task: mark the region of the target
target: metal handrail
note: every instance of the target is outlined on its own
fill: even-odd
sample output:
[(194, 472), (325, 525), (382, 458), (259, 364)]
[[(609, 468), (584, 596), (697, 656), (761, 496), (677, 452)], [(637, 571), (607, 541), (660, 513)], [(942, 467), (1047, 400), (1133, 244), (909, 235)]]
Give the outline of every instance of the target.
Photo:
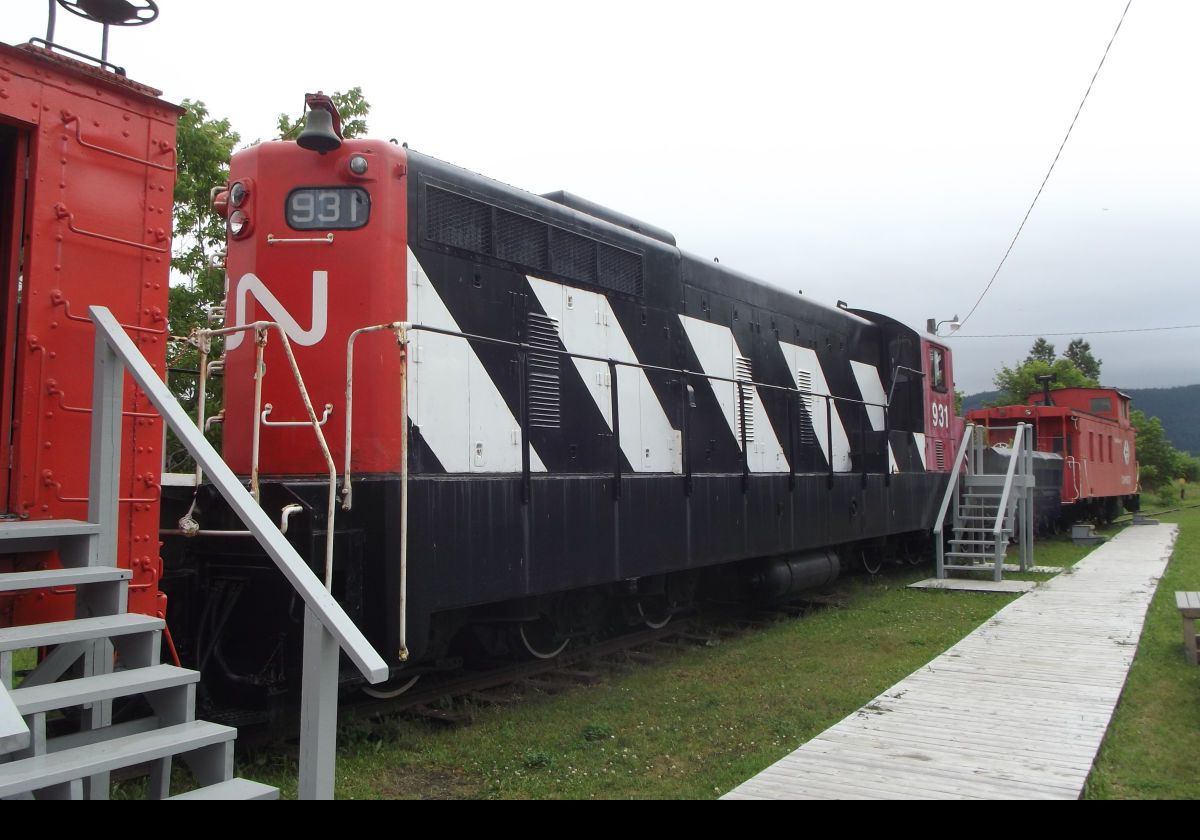
[(951, 503), (961, 475), (961, 471), (974, 433), (975, 424), (965, 424), (963, 439), (950, 472), (950, 479), (935, 521), (933, 533), (939, 536), (943, 533), (945, 517)]
[(192, 421), (107, 308), (93, 305), (88, 311), (96, 327), (93, 427), (102, 431), (93, 435), (91, 491), (93, 506), (106, 497), (105, 510), (89, 511), (89, 519), (115, 520), (116, 487), (119, 483), (120, 429), (119, 413), (123, 388), (123, 374), (126, 370), (198, 464), (202, 466), (212, 483), (306, 604), (301, 726), (300, 795), (305, 798), (332, 798), (336, 745), (338, 652), (341, 648), (370, 683), (384, 682), (390, 672), (387, 664), (287, 540)]
[[(1006, 472), (1003, 490), (998, 503), (996, 517), (992, 531), (994, 538), (998, 541), (1004, 531), (1003, 522), (1011, 513), (1009, 509), (1016, 500), (1010, 500), (1012, 488), (1018, 462), (1022, 457), (1022, 451), (1025, 441), (1025, 432), (1026, 424), (1019, 422), (1016, 432), (1008, 466)], [(1021, 473), (1024, 477), (1024, 469)]]

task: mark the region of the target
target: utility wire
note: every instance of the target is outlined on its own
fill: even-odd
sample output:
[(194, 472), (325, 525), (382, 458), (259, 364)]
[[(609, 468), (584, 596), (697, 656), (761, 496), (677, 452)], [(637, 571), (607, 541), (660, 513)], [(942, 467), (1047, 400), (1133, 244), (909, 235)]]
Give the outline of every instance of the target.
[(1139, 333), (1196, 329), (1200, 329), (1200, 323), (1191, 325), (1186, 325), (1140, 328), (1097, 330), (1084, 330), (1064, 332), (1046, 332), (1022, 334), (961, 335), (955, 334), (953, 338), (972, 339), (1015, 338), (1044, 337), (1060, 337), (1067, 336), (1080, 337), (1090, 335), (1129, 333)]
[(1021, 233), (1045, 187), (1078, 119), (1118, 32), (1133, 0), (1128, 0), (1112, 36), (1106, 47), (1104, 52), (1054, 158), (1047, 172), (1006, 251), (984, 289), (961, 323), (963, 326), (969, 320), (991, 288), (1014, 247)]

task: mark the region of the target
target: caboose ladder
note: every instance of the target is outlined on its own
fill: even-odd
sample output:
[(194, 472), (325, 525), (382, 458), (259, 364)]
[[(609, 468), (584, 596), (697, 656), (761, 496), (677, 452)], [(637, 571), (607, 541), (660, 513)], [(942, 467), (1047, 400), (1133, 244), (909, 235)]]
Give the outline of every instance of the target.
[[(1020, 547), (1020, 569), (1025, 572), (1033, 566), (1032, 524), (1034, 479), (1032, 465), (1032, 426), (1022, 423), (1015, 426), (1012, 446), (1006, 450), (997, 448), (1009, 457), (1005, 473), (989, 473), (985, 471), (986, 429), (969, 424), (966, 428), (934, 530), (937, 559), (937, 578), (946, 578), (950, 572), (971, 572), (990, 571), (995, 582), (1002, 581), (1004, 560), (1010, 540), (1016, 539)], [(952, 533), (947, 552), (944, 531), (946, 514), (953, 510)]]

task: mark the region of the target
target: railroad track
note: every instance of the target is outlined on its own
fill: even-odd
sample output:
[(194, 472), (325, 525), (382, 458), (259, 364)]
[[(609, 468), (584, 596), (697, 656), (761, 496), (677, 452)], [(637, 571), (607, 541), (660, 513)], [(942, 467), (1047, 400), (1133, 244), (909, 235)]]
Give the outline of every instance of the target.
[[(840, 606), (836, 600), (816, 598), (765, 608), (714, 607), (674, 621), (662, 628), (639, 630), (562, 652), (552, 659), (507, 663), (490, 669), (447, 674), (433, 679), (431, 674), (398, 697), (383, 700), (364, 696), (343, 699), (340, 709), (340, 720), (368, 722), (382, 717), (403, 716), (451, 726), (468, 726), (473, 722), (475, 709), (480, 705), (507, 706), (535, 696), (558, 693), (583, 686), (600, 684), (611, 673), (631, 667), (652, 667), (668, 657), (690, 649), (709, 646), (803, 616), (815, 610)], [(285, 715), (271, 726), (247, 727), (239, 736), (239, 743), (253, 749), (271, 743), (278, 744), (280, 732), (295, 732), (295, 715)]]

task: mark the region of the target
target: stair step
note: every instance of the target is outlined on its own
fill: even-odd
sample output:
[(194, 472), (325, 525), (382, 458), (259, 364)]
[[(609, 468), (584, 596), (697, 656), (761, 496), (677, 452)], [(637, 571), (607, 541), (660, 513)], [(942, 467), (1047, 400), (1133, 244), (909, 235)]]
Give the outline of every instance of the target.
[(33, 757), (0, 765), (0, 798), (64, 783), (234, 740), (237, 730), (204, 721), (194, 721), (144, 733), (105, 741), (71, 750)]
[(25, 572), (0, 574), (0, 592), (9, 592), (45, 588), (75, 586), (132, 579), (131, 570), (107, 566), (49, 569)]
[(198, 682), (199, 672), (168, 665), (157, 665), (149, 667), (127, 670), (13, 690), (11, 696), (22, 715), (26, 715), (138, 694), (157, 691)]
[(53, 645), (160, 630), (166, 625), (162, 619), (136, 614), (116, 615), (0, 629), (0, 652)]
[(277, 788), (242, 778), (236, 777), (227, 781), (168, 797), (172, 800), (277, 800), (280, 796)]
[(947, 564), (943, 564), (943, 571), (979, 571), (994, 572), (994, 565), (987, 565), (983, 564), (975, 565)]
[(69, 519), (54, 519), (50, 520), (25, 520), (0, 523), (0, 550), (3, 550), (3, 542), (9, 540), (24, 540), (62, 537), (85, 536), (99, 533), (100, 528), (99, 524)]
[(989, 562), (994, 562), (995, 558), (994, 553), (962, 552), (946, 552), (944, 557), (948, 559), (974, 559), (985, 560)]

